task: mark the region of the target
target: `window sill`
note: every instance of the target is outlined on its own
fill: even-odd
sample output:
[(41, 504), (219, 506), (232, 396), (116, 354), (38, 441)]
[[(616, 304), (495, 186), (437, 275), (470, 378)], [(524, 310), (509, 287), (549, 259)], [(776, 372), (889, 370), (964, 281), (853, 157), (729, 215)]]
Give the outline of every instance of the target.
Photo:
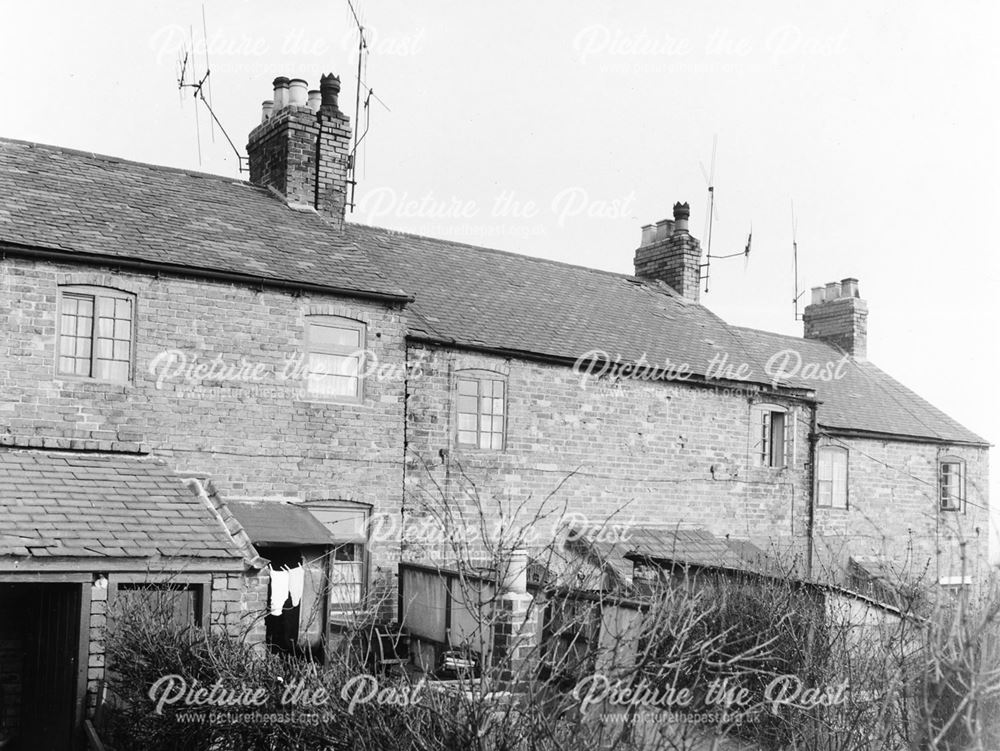
[(296, 400), (296, 402), (319, 407), (328, 406), (366, 406), (366, 402), (364, 398), (339, 398), (308, 394), (300, 394)]
[(120, 381), (104, 380), (91, 377), (71, 375), (69, 374), (57, 374), (53, 377), (53, 381), (62, 384), (87, 385), (98, 387), (111, 387), (124, 389), (135, 386), (134, 381)]
[(457, 453), (491, 455), (502, 455), (506, 453), (506, 447), (497, 449), (491, 448), (483, 448), (466, 444), (455, 444), (453, 450)]

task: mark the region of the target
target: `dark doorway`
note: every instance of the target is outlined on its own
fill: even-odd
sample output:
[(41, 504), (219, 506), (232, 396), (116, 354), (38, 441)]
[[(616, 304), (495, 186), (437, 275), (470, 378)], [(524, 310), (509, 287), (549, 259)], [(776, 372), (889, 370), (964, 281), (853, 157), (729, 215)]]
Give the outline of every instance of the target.
[(77, 716), (80, 707), (79, 684), (80, 636), (82, 589), (80, 584), (56, 583), (0, 584), (0, 695), (0, 737), (8, 736), (3, 751), (69, 751), (75, 747)]

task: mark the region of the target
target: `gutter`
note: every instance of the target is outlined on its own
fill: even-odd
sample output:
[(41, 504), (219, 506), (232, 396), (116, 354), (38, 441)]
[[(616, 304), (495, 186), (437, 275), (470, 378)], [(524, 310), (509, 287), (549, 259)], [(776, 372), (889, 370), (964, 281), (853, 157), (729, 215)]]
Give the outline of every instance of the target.
[[(461, 350), (495, 355), (503, 357), (520, 359), (573, 368), (580, 360), (576, 358), (536, 352), (460, 342), (452, 338), (408, 333), (406, 339), (408, 343), (425, 344), (440, 347), (449, 347)], [(699, 387), (755, 390), (760, 393), (770, 393), (779, 394), (786, 398), (812, 404), (819, 403), (812, 390), (783, 386), (776, 388), (768, 382), (748, 381), (738, 381), (723, 379), (710, 379), (702, 375), (692, 373), (687, 379), (657, 378), (634, 378), (623, 375), (623, 380), (634, 380), (652, 382), (674, 383)], [(630, 365), (635, 363), (606, 361), (609, 365)], [(596, 362), (598, 366), (602, 365), (605, 361), (586, 360), (586, 363)]]
[(22, 245), (14, 243), (5, 242), (0, 245), (0, 260), (8, 256), (47, 261), (108, 266), (155, 275), (165, 274), (192, 277), (262, 288), (268, 288), (338, 295), (400, 305), (412, 302), (416, 298), (401, 291), (396, 293), (354, 289), (304, 282), (300, 282), (228, 271), (166, 263), (97, 253)]
[(897, 434), (859, 429), (839, 428), (834, 428), (822, 426), (822, 435), (830, 436), (900, 442), (905, 442), (952, 446), (964, 446), (989, 449), (993, 445), (986, 441), (977, 441)]

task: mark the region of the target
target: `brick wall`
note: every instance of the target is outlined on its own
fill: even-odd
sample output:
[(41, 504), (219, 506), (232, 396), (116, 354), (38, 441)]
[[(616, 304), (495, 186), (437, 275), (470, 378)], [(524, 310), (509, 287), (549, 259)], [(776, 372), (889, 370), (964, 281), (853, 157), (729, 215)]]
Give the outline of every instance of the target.
[(107, 634), (107, 613), (108, 589), (91, 585), (87, 682), (88, 715), (92, 715), (96, 704), (98, 687), (105, 674), (105, 642)]
[[(848, 353), (863, 358), (867, 355), (867, 327), (868, 309), (866, 301), (857, 297), (840, 297), (809, 305), (805, 309), (803, 314), (804, 338), (822, 340)], [(845, 280), (846, 283), (854, 280)]]
[[(807, 465), (810, 406), (777, 400), (779, 404), (797, 407), (794, 463), (789, 469), (759, 468), (752, 448), (760, 427), (751, 423), (748, 394), (669, 383), (592, 381), (584, 390), (570, 368), (449, 350), (413, 347), (409, 357), (421, 366), (408, 385), (407, 412), (406, 524), (420, 524), (421, 506), (447, 499), (450, 513), (475, 518), (480, 507), (487, 508), (490, 530), (502, 514), (544, 539), (567, 511), (584, 513), (593, 522), (652, 524), (684, 523), (704, 526), (716, 534), (747, 538), (765, 548), (774, 543), (797, 554), (804, 551), (810, 476)], [(455, 372), (465, 368), (501, 372), (508, 382), (507, 446), (502, 452), (459, 448), (455, 441)], [(406, 558), (446, 557), (445, 546), (425, 545), (407, 535)]]
[(663, 230), (669, 234), (662, 238), (641, 246), (635, 251), (634, 262), (634, 272), (637, 277), (662, 281), (684, 297), (696, 301), (700, 298), (701, 274), (700, 266), (702, 253), (699, 241), (684, 231), (674, 231), (672, 223)]
[(251, 183), (273, 187), (292, 204), (313, 206), (330, 220), (343, 221), (348, 185), (348, 170), (351, 129), (348, 117), (335, 108), (325, 108), (318, 114), (305, 107), (288, 106), (250, 132), (248, 147)]
[[(965, 541), (966, 573), (979, 581), (988, 574), (988, 452), (986, 448), (940, 446), (922, 443), (851, 438), (823, 439), (819, 444), (843, 446), (848, 448), (848, 509), (816, 508), (817, 561), (819, 567), (845, 568), (849, 556), (883, 556), (893, 562), (893, 571), (933, 584), (942, 576), (961, 576), (961, 543)], [(937, 458), (945, 455), (959, 457), (965, 461), (967, 502), (963, 512), (940, 511), (938, 500)]]
[(212, 581), (210, 623), (213, 628), (226, 630), (230, 633), (241, 634), (250, 644), (264, 644), (266, 631), (264, 618), (267, 612), (269, 575), (266, 570), (261, 571), (248, 569), (242, 574), (221, 574), (213, 576)]
[[(296, 295), (176, 277), (159, 277), (13, 259), (0, 260), (0, 316), (6, 332), (0, 355), (0, 440), (34, 440), (55, 447), (78, 448), (85, 439), (104, 450), (148, 450), (169, 460), (179, 472), (210, 476), (223, 496), (284, 497), (291, 499), (348, 499), (373, 505), (376, 511), (398, 515), (402, 497), (404, 329), (398, 308), (316, 295)], [(57, 289), (60, 284), (110, 286), (136, 294), (137, 324), (134, 383), (125, 385), (55, 376)], [(339, 404), (307, 398), (301, 381), (280, 379), (275, 375), (303, 351), (307, 314), (341, 315), (367, 323), (367, 344), (385, 377), (367, 379), (361, 404)], [(178, 349), (201, 364), (220, 356), (226, 364), (261, 363), (266, 374), (255, 382), (175, 378), (161, 382), (148, 369), (160, 353)], [(398, 541), (373, 544), (373, 565), (393, 569), (398, 556)]]

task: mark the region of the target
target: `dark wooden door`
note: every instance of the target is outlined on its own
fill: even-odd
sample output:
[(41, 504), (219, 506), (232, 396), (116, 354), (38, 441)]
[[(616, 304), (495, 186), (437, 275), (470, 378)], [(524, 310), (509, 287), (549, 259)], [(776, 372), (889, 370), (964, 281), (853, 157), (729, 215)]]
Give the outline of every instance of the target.
[(75, 722), (78, 703), (78, 679), (82, 589), (80, 584), (45, 584), (25, 585), (31, 588), (24, 614), (27, 638), (22, 718), (22, 747), (34, 751), (70, 751), (74, 748)]

